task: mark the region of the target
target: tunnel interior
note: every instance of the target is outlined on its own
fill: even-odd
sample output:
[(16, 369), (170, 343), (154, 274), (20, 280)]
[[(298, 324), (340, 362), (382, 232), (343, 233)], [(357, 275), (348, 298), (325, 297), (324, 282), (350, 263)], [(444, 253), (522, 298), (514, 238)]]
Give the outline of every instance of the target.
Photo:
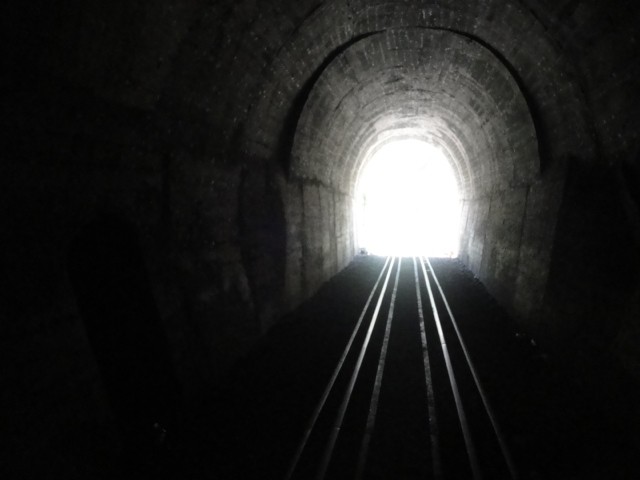
[[(455, 168), (463, 199), (461, 255), (470, 268), (488, 282), (496, 285), (496, 291), (507, 304), (531, 301), (517, 291), (518, 278), (529, 296), (543, 290), (544, 279), (534, 279), (518, 269), (522, 232), (528, 226), (526, 219), (539, 217), (536, 206), (527, 203), (528, 190), (541, 173), (537, 138), (530, 111), (515, 79), (498, 57), (481, 43), (452, 31), (404, 27), (366, 36), (339, 54), (323, 71), (312, 88), (297, 125), (290, 167), (292, 175), (307, 180), (315, 180), (348, 198), (352, 198), (359, 168), (370, 151), (392, 138), (403, 137), (422, 139), (439, 146)], [(545, 270), (545, 251), (529, 261), (542, 262), (537, 269)], [(500, 226), (488, 221), (491, 210), (499, 212)], [(545, 198), (545, 209), (553, 209), (553, 199)], [(533, 305), (516, 306), (526, 315)]]
[[(640, 48), (637, 41), (638, 3), (621, 0), (437, 0), (301, 0), (255, 1), (65, 2), (65, 9), (41, 0), (9, 6), (1, 27), (7, 70), (3, 78), (2, 240), (2, 349), (7, 356), (9, 387), (3, 395), (9, 415), (10, 456), (23, 466), (40, 457), (62, 472), (94, 464), (62, 448), (94, 433), (110, 446), (117, 437), (108, 376), (90, 326), (92, 313), (115, 307), (113, 300), (89, 305), (86, 298), (109, 291), (108, 282), (91, 278), (122, 260), (105, 261), (104, 252), (78, 249), (78, 240), (105, 210), (123, 223), (141, 255), (120, 270), (135, 269), (128, 292), (136, 292), (150, 326), (138, 336), (158, 351), (157, 384), (176, 395), (176, 410), (186, 412), (281, 321), (348, 265), (359, 252), (358, 178), (374, 154), (393, 142), (411, 139), (439, 149), (453, 173), (459, 194), (459, 237), (453, 252), (510, 315), (516, 329), (530, 337), (561, 365), (588, 385), (620, 378), (640, 382), (640, 200), (640, 102)], [(93, 233), (96, 246), (112, 233)], [(95, 257), (101, 257), (98, 270), (88, 268)], [(65, 442), (52, 441), (63, 430)]]

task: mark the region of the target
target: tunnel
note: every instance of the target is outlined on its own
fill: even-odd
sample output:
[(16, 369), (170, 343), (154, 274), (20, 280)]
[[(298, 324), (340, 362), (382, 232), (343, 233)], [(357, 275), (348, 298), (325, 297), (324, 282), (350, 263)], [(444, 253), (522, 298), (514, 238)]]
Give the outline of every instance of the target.
[[(640, 200), (640, 48), (638, 44), (639, 4), (628, 0), (250, 0), (98, 2), (35, 2), (8, 5), (3, 16), (2, 133), (2, 241), (1, 348), (4, 359), (2, 449), (3, 478), (33, 478), (45, 472), (52, 478), (121, 478), (117, 460), (128, 445), (121, 425), (124, 412), (113, 395), (132, 395), (173, 420), (145, 426), (150, 443), (163, 441), (167, 424), (188, 424), (189, 413), (202, 411), (208, 397), (285, 326), (294, 323), (319, 294), (366, 255), (358, 228), (359, 183), (375, 155), (397, 142), (418, 142), (440, 152), (457, 188), (458, 232), (451, 254), (507, 317), (510, 330), (548, 362), (538, 370), (560, 372), (588, 396), (600, 397), (607, 413), (625, 415), (632, 430), (640, 428)], [(121, 340), (128, 350), (115, 370), (105, 349), (118, 350)], [(138, 382), (127, 391), (122, 371), (138, 369)], [(297, 350), (295, 338), (279, 346), (284, 355)], [(138, 300), (118, 307), (119, 290)], [(636, 478), (631, 465), (616, 478)], [(637, 434), (626, 447), (640, 451)], [(120, 235), (127, 245), (108, 247)]]

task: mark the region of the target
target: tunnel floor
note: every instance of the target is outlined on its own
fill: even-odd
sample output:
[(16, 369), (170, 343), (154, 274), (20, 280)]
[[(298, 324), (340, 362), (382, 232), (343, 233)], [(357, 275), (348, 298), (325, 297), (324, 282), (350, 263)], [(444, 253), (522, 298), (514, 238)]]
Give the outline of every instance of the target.
[[(164, 474), (176, 469), (185, 478), (248, 479), (283, 478), (311, 415), (331, 375), (383, 265), (384, 258), (361, 256), (274, 329), (238, 364), (222, 383), (191, 416), (191, 421), (168, 442)], [(638, 478), (638, 445), (637, 390), (617, 377), (597, 391), (566, 374), (561, 361), (539, 349), (531, 340), (517, 331), (514, 323), (466, 268), (457, 260), (437, 259), (432, 262), (509, 447), (521, 478), (532, 479)], [(364, 478), (433, 478), (419, 328), (414, 309), (416, 294), (412, 259), (404, 258), (402, 264), (375, 427), (373, 431)], [(372, 381), (375, 375), (388, 310), (382, 308), (354, 391), (326, 478), (354, 478), (356, 459), (370, 405)], [(444, 478), (471, 478), (453, 405), (440, 393), (448, 383), (443, 364), (430, 353), (439, 429)], [(460, 368), (456, 373), (475, 440), (484, 478), (509, 478), (478, 397), (471, 392), (472, 378)], [(311, 436), (292, 478), (315, 478), (318, 462), (342, 394), (330, 395)], [(462, 361), (461, 351), (449, 340), (454, 333), (442, 321), (454, 366)], [(435, 326), (425, 327), (430, 350), (437, 347)], [(335, 389), (342, 391), (348, 380), (345, 374), (337, 379)], [(430, 310), (428, 298), (423, 298), (426, 319)], [(344, 368), (350, 371), (354, 362), (347, 357)], [(387, 288), (392, 291), (395, 270)]]

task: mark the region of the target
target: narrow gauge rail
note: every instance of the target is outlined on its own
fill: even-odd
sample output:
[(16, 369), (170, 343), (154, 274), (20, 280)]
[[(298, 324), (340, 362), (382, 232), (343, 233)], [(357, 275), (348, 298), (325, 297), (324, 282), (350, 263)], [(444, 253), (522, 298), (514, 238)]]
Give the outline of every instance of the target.
[(426, 478), (438, 480), (459, 479), (517, 479), (518, 475), (506, 443), (449, 304), (428, 258), (396, 258), (387, 257), (339, 360), (303, 432), (284, 479), (311, 479)]

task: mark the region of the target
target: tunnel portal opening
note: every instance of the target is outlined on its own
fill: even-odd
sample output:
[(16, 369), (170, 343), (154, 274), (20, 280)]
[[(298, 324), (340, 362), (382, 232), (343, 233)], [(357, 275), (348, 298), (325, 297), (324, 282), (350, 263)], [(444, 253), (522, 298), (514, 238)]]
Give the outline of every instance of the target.
[(354, 216), (358, 250), (380, 255), (397, 255), (401, 256), (424, 255), (435, 257), (457, 257), (459, 248), (461, 204), (457, 181), (448, 160), (439, 147), (417, 138), (388, 141), (375, 150), (363, 164), (357, 181)]

